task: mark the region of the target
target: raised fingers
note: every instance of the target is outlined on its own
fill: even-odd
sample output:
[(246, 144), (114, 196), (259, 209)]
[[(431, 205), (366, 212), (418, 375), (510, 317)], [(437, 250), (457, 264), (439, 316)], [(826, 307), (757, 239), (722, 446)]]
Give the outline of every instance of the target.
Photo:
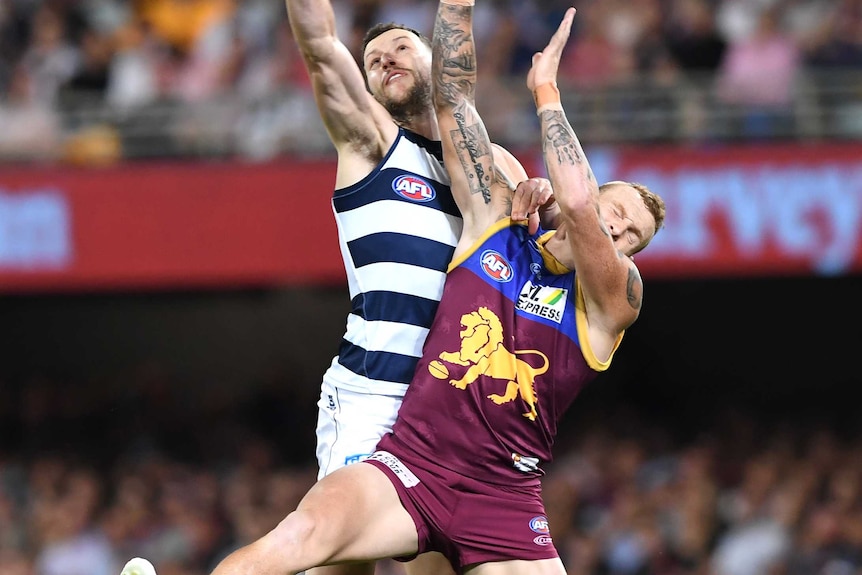
[(531, 234), (537, 231), (539, 224), (539, 209), (553, 202), (553, 191), (549, 181), (543, 178), (531, 178), (520, 183), (516, 189), (512, 203), (512, 219), (516, 221), (528, 220), (528, 230)]
[(526, 180), (519, 183), (513, 196), (512, 205), (512, 219), (516, 221), (522, 221), (527, 219), (531, 211), (532, 197), (535, 191), (536, 183), (532, 180)]
[(571, 7), (567, 9), (567, 10), (562, 21), (550, 41), (546, 50), (552, 50), (557, 54), (561, 54), (569, 38), (574, 16), (576, 12), (575, 8)]

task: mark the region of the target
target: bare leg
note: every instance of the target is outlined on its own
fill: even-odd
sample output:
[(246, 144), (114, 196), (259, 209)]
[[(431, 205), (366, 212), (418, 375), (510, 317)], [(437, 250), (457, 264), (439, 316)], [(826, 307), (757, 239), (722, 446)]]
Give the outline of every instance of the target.
[(407, 575), (455, 575), (454, 569), (447, 558), (438, 552), (429, 552), (419, 555), (416, 559), (404, 564), (404, 568)]
[(559, 558), (542, 560), (530, 561), (518, 560), (484, 563), (468, 568), (465, 572), (466, 575), (567, 575), (561, 560)]
[[(438, 552), (428, 552), (420, 555), (414, 560), (400, 564), (399, 573), (402, 569), (406, 575), (455, 575), (455, 572), (447, 558)], [(307, 571), (307, 575), (375, 575), (376, 563), (355, 563), (350, 564), (316, 567)]]
[(296, 511), (292, 512), (272, 531), (257, 541), (232, 553), (217, 566), (212, 575), (284, 575), (293, 574), (317, 566), (350, 561), (370, 561), (381, 558), (415, 553), (418, 548), (418, 537), (412, 518), (402, 507), (396, 491), (385, 474), (370, 464), (356, 464), (336, 471), (315, 484), (301, 501)]
[(374, 575), (376, 566), (374, 562), (366, 562), (362, 563), (315, 567), (306, 571), (306, 575)]

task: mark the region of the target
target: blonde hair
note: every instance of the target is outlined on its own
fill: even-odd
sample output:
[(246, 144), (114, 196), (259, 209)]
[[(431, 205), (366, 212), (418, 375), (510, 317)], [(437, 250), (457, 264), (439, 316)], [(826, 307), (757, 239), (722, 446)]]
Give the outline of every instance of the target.
[(629, 186), (635, 189), (640, 196), (644, 204), (655, 220), (655, 228), (656, 232), (663, 227), (666, 213), (666, 208), (664, 200), (657, 194), (651, 191), (646, 185), (634, 182), (620, 181), (611, 181), (603, 184), (598, 188), (600, 193), (611, 187), (619, 185)]

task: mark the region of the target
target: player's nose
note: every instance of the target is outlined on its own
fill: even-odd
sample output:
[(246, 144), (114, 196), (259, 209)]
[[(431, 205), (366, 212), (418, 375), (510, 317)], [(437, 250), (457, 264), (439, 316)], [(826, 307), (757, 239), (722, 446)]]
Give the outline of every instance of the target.
[(394, 55), (387, 53), (381, 54), (381, 64), (384, 69), (386, 69), (395, 65), (395, 60)]
[(611, 221), (607, 223), (607, 227), (613, 241), (616, 241), (625, 231), (625, 227), (623, 222), (619, 221)]
[(628, 220), (617, 218), (609, 218), (607, 222), (607, 226), (612, 235), (618, 236), (627, 231), (629, 224)]

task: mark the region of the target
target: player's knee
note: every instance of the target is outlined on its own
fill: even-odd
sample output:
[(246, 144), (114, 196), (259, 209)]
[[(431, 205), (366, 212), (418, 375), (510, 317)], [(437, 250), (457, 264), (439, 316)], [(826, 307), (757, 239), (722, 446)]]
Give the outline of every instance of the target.
[(324, 563), (329, 559), (333, 551), (328, 546), (325, 527), (320, 519), (312, 512), (305, 510), (296, 510), (283, 519), (268, 536), (271, 550), (281, 556), (286, 557), (290, 565), (300, 570)]
[(273, 537), (279, 545), (296, 548), (302, 548), (307, 546), (310, 542), (314, 541), (314, 535), (318, 528), (318, 521), (313, 513), (301, 510), (296, 510), (285, 517), (276, 527), (272, 533)]

